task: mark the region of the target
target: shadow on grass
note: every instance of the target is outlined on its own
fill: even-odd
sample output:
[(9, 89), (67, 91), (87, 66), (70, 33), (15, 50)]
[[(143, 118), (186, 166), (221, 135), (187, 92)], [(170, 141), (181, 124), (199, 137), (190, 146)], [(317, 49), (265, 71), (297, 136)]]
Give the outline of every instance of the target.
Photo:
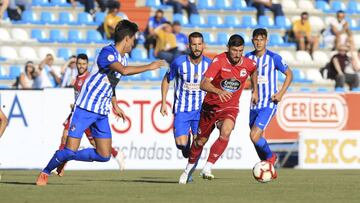
[[(156, 176), (154, 181), (154, 178), (145, 177), (144, 179), (127, 180), (81, 180), (84, 181), (90, 181), (103, 182), (101, 181), (110, 182), (117, 182), (132, 183), (147, 183), (164, 184), (178, 184), (178, 181), (161, 180), (155, 180), (157, 179)], [(160, 179), (162, 178), (157, 178)]]
[(23, 182), (0, 182), (0, 184), (4, 184), (15, 185), (35, 185), (35, 183)]

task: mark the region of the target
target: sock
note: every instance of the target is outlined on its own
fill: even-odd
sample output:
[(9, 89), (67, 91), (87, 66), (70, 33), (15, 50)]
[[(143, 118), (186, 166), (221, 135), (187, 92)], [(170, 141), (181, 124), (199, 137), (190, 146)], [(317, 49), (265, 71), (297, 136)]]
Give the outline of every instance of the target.
[(76, 153), (76, 152), (73, 151), (65, 147), (63, 150), (57, 150), (51, 159), (48, 164), (43, 170), (42, 172), (46, 173), (46, 174), (50, 175), (51, 171), (58, 167), (60, 165), (64, 162), (71, 160), (73, 160)]
[(112, 148), (111, 151), (112, 156), (115, 157), (117, 156), (118, 152), (116, 149)]
[(204, 167), (202, 171), (207, 172), (211, 172), (211, 168), (212, 170), (213, 163), (209, 162), (207, 162)]
[(214, 143), (211, 148), (210, 151), (209, 156), (207, 161), (210, 162), (214, 164), (223, 153), (225, 150), (228, 144), (229, 140), (224, 140), (223, 138), (219, 137)]
[(65, 144), (63, 143), (61, 143), (59, 147), (59, 150), (61, 150), (65, 148)]
[(188, 148), (186, 147), (188, 146), (182, 145), (176, 145), (177, 148), (182, 151), (182, 154), (184, 158), (188, 158), (190, 153), (190, 149)]
[(263, 137), (260, 137), (260, 138), (256, 144), (255, 142), (255, 147), (260, 159), (262, 160), (266, 160), (270, 158), (271, 158), (272, 155), (272, 151), (271, 151), (267, 142)]
[(199, 146), (195, 143), (197, 142), (195, 140), (191, 146), (190, 153), (190, 154), (188, 162), (190, 164), (195, 164), (198, 160), (201, 154), (203, 147), (204, 146)]
[(87, 148), (82, 150), (81, 150), (77, 152), (74, 158), (74, 160), (81, 161), (91, 162), (94, 161), (102, 162), (106, 162), (110, 160), (110, 157), (104, 157), (98, 154), (94, 148)]

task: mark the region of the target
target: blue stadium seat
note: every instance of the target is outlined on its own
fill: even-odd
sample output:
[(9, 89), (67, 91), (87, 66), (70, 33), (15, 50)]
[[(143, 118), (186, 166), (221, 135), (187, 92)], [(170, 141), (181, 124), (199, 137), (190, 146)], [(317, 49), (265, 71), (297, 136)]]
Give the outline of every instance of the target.
[(49, 42), (58, 42), (62, 43), (66, 42), (66, 38), (63, 32), (59, 30), (50, 30), (49, 38)]
[(86, 42), (82, 36), (81, 32), (77, 30), (69, 30), (68, 35), (68, 42), (73, 43), (82, 43)]
[(346, 12), (349, 13), (353, 14), (355, 13), (359, 14), (360, 12), (360, 3), (354, 0), (352, 0), (348, 2), (348, 6)]
[(141, 76), (141, 80), (144, 81), (158, 81), (159, 79), (159, 78), (154, 76), (152, 71), (147, 71), (145, 72), (144, 72), (140, 74)]
[(7, 80), (8, 78), (8, 73), (7, 75), (5, 67), (1, 66), (0, 67), (0, 80)]
[(89, 58), (90, 56), (91, 55), (89, 50), (85, 48), (77, 48), (76, 51), (77, 56), (79, 54), (86, 54)]
[(269, 46), (280, 46), (284, 44), (284, 40), (283, 39), (278, 33), (273, 33), (275, 34), (270, 34), (269, 39)]
[(301, 87), (299, 90), (300, 92), (309, 93), (311, 92), (311, 89), (308, 87)]
[(331, 9), (333, 12), (337, 12), (337, 11), (341, 10), (345, 11), (346, 9), (346, 7), (344, 3), (340, 1), (332, 1), (331, 4)]
[(356, 88), (354, 88), (350, 91), (355, 92), (360, 92), (360, 88), (358, 87)]
[(62, 25), (66, 24), (68, 25), (71, 24), (75, 24), (75, 22), (74, 18), (72, 14), (66, 11), (62, 11), (64, 12), (60, 12), (59, 15), (59, 24), (64, 24)]
[(186, 16), (182, 14), (174, 14), (173, 17), (173, 22), (176, 21), (181, 22), (179, 23), (183, 26), (188, 24), (188, 20), (187, 16)]
[(157, 7), (161, 6), (161, 4), (160, 0), (146, 0), (145, 5), (149, 7)]
[(288, 29), (291, 27), (291, 23), (289, 19), (288, 19), (284, 16), (276, 16), (275, 20), (275, 24), (277, 28), (281, 28)]
[(190, 21), (193, 26), (200, 27), (204, 26), (205, 22), (204, 23), (204, 18), (202, 16), (198, 15), (194, 14), (196, 15), (191, 15), (190, 17)]
[(57, 22), (53, 13), (44, 11), (40, 13), (42, 14), (41, 15), (40, 20), (41, 24), (57, 24)]
[(96, 12), (95, 15), (95, 24), (98, 25), (99, 25), (104, 22), (106, 16), (105, 12)]
[(335, 90), (335, 92), (340, 93), (344, 93), (345, 92), (345, 88), (341, 87), (336, 87)]
[(22, 69), (18, 66), (11, 66), (9, 72), (9, 76), (8, 76), (10, 80), (12, 80), (16, 79), (16, 77), (20, 76), (21, 70)]
[(69, 7), (71, 7), (71, 5), (69, 2), (68, 4), (66, 0), (51, 0), (51, 5), (54, 6)]
[(273, 27), (273, 23), (270, 19), (269, 16), (263, 15), (261, 16), (259, 16), (258, 21), (258, 25), (260, 25), (260, 27), (266, 27), (268, 28)]
[(239, 19), (236, 16), (232, 15), (228, 15), (230, 16), (225, 16), (225, 22), (224, 22), (226, 27), (233, 28), (238, 28), (240, 27), (240, 23)]
[(349, 27), (351, 30), (359, 30), (360, 28), (359, 26), (358, 28), (358, 25), (355, 19), (350, 18), (346, 18), (347, 23), (348, 21)]
[(220, 17), (216, 15), (208, 15), (207, 18), (207, 22), (206, 27), (210, 27), (217, 28), (225, 27), (224, 23), (222, 23), (221, 17)]
[(329, 91), (329, 89), (324, 87), (319, 87), (318, 89), (317, 87), (317, 92), (324, 93), (328, 93)]
[(49, 1), (47, 0), (32, 0), (32, 5), (35, 6), (49, 6)]
[(255, 26), (256, 26), (256, 21), (254, 17), (249, 15), (243, 15), (242, 18), (241, 23), (241, 27), (244, 28), (251, 28)]
[(216, 44), (216, 42), (212, 33), (204, 32), (202, 34), (204, 38), (204, 42), (207, 44), (212, 45)]
[(71, 49), (65, 48), (59, 48), (57, 51), (57, 57), (59, 58), (63, 58), (64, 60), (68, 60), (69, 58), (72, 54), (70, 50)]
[(39, 29), (35, 29), (31, 30), (31, 38), (35, 39), (40, 42), (47, 42), (48, 40), (46, 39), (44, 31)]
[(217, 35), (217, 43), (218, 45), (222, 45), (223, 46), (227, 44), (229, 37), (230, 39), (230, 34), (225, 32), (218, 32)]
[(308, 84), (314, 82), (305, 78), (305, 74), (301, 71), (302, 70), (296, 69), (291, 70), (293, 71), (293, 82), (298, 83), (304, 83)]
[(85, 12), (80, 12), (79, 14), (78, 12), (77, 19), (77, 23), (80, 25), (95, 25), (95, 24), (92, 17), (89, 13)]
[(149, 61), (149, 58), (148, 60), (146, 51), (141, 50), (143, 49), (138, 48), (134, 48), (131, 52), (131, 60), (136, 61), (145, 62)]
[(162, 66), (159, 70), (159, 76), (160, 80), (163, 79), (164, 75), (166, 74), (168, 69), (163, 67)]
[(205, 10), (214, 9), (214, 5), (213, 7), (210, 1), (211, 0), (199, 0), (197, 6), (197, 8), (201, 10), (203, 9)]
[(229, 0), (215, 0), (215, 9), (220, 10), (231, 10), (234, 8), (232, 8), (230, 3)]
[(100, 33), (96, 30), (88, 30), (87, 32), (87, 36), (86, 41), (89, 43), (103, 43), (104, 41)]
[(279, 72), (278, 73), (278, 78), (279, 82), (283, 83), (285, 80), (285, 75), (283, 73)]
[(329, 13), (331, 9), (330, 8), (329, 4), (327, 2), (323, 1), (316, 1), (315, 8), (323, 11)]
[(245, 1), (243, 0), (232, 0), (232, 7), (237, 10), (248, 11), (252, 11), (256, 10), (256, 9), (252, 7), (248, 7)]
[(13, 22), (13, 23), (17, 22), (15, 23), (22, 23), (37, 24), (38, 22), (36, 16), (37, 15), (33, 12), (29, 10), (24, 10), (26, 11), (22, 12), (22, 17), (21, 21), (17, 21)]

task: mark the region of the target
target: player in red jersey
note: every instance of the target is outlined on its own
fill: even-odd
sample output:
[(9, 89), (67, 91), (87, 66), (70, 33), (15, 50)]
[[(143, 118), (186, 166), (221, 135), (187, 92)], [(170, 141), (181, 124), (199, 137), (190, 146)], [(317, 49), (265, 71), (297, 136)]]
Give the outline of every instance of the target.
[[(74, 84), (74, 88), (75, 98), (77, 98), (86, 79), (90, 74), (88, 70), (88, 58), (86, 54), (80, 54), (77, 56), (76, 63), (77, 68), (78, 72), (78, 75)], [(70, 114), (64, 123), (63, 122), (64, 127), (63, 134), (61, 139), (61, 143), (59, 149), (64, 149), (68, 135), (68, 133), (69, 127), (72, 114), (71, 112)], [(124, 160), (124, 155), (122, 151), (117, 151), (116, 149), (112, 148), (111, 154), (116, 160), (118, 164), (121, 171), (124, 170), (125, 163)], [(95, 147), (95, 141), (91, 134), (91, 130), (89, 128), (85, 130), (85, 133), (90, 143)], [(66, 163), (65, 163), (61, 165), (56, 170), (59, 176), (63, 176), (64, 174), (64, 167)], [(123, 115), (123, 112), (117, 105), (115, 100), (112, 104), (115, 109), (117, 113), (117, 115)], [(73, 107), (73, 105), (70, 106)], [(122, 117), (124, 116), (119, 116)]]
[(214, 128), (217, 127), (220, 131), (220, 136), (211, 147), (208, 159), (201, 173), (202, 178), (212, 180), (214, 177), (211, 172), (212, 167), (227, 147), (231, 133), (234, 128), (239, 109), (239, 100), (247, 78), (251, 75), (251, 80), (254, 88), (252, 96), (252, 102), (256, 104), (258, 99), (257, 90), (257, 79), (256, 62), (242, 56), (244, 48), (244, 39), (239, 35), (235, 34), (230, 37), (227, 45), (228, 51), (218, 55), (214, 58), (209, 68), (205, 73), (205, 76), (201, 83), (200, 88), (207, 92), (202, 107), (198, 131), (198, 135), (192, 145), (190, 155), (186, 169), (180, 177), (179, 184), (186, 184), (191, 174), (195, 169), (195, 164), (201, 154), (202, 150)]

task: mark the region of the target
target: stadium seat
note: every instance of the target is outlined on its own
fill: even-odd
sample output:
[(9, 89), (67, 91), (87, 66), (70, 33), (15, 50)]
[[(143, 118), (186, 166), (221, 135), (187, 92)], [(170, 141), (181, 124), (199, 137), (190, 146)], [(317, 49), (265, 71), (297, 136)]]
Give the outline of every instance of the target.
[(357, 35), (353, 35), (353, 40), (355, 44), (356, 47), (360, 47), (360, 34), (355, 34)]
[(329, 59), (328, 55), (325, 52), (318, 50), (313, 52), (313, 56), (314, 62), (318, 63), (322, 65), (324, 65), (331, 60)]
[(122, 17), (120, 18), (123, 19), (129, 20), (128, 16), (123, 12), (118, 12), (117, 15), (118, 16)]
[(18, 59), (18, 55), (15, 49), (15, 48), (8, 46), (1, 46), (0, 49), (0, 56), (1, 56), (7, 59), (14, 60)]
[(104, 12), (96, 12), (95, 15), (95, 24), (98, 25), (99, 25), (104, 22), (106, 15), (106, 13)]
[(86, 54), (88, 57), (90, 61), (90, 58), (92, 58), (92, 54), (91, 53), (88, 49), (84, 48), (77, 48), (76, 51), (76, 55), (81, 54)]
[(325, 25), (323, 19), (318, 16), (310, 16), (309, 18), (309, 22), (313, 31), (316, 32), (320, 32), (324, 27), (325, 29)]
[(307, 70), (306, 71), (306, 78), (309, 80), (311, 80), (315, 82), (320, 83), (324, 81), (324, 80), (319, 70), (317, 69), (309, 69)]
[(50, 30), (49, 38), (49, 42), (58, 42), (62, 43), (66, 42), (66, 38), (63, 32), (59, 30)]
[(32, 39), (36, 39), (39, 42), (45, 42), (47, 41), (44, 31), (39, 29), (35, 29), (31, 30), (31, 37)]
[(296, 51), (295, 57), (297, 62), (304, 64), (304, 63), (306, 64), (310, 64), (312, 63), (312, 59), (310, 55), (307, 51), (305, 51), (299, 50), (301, 51)]
[(311, 91), (312, 90), (308, 87), (302, 87), (298, 90), (301, 92), (306, 93), (310, 93)]
[(69, 7), (71, 7), (71, 5), (69, 2), (68, 4), (66, 0), (51, 0), (51, 5), (54, 6)]
[(213, 34), (208, 32), (203, 32), (202, 34), (204, 38), (204, 42), (209, 45), (215, 45), (216, 43), (215, 38)]
[(291, 62), (295, 61), (295, 59), (291, 52), (286, 50), (281, 50), (280, 52), (279, 50), (279, 54), (284, 60), (284, 61), (288, 63)]
[(30, 60), (38, 60), (38, 57), (34, 49), (34, 48), (26, 46), (19, 48), (19, 57), (23, 59)]
[(69, 58), (72, 54), (70, 50), (71, 49), (65, 48), (59, 48), (57, 51), (57, 57), (59, 58), (63, 58), (65, 61), (69, 59)]
[(40, 19), (40, 23), (43, 24), (56, 24), (58, 23), (55, 18), (54, 14), (52, 12), (48, 12), (44, 11), (42, 13), (41, 11)]
[[(8, 80), (8, 74), (5, 68), (6, 67), (4, 67), (0, 65), (0, 80)], [(0, 90), (2, 87), (3, 86), (0, 86)]]
[(316, 1), (315, 5), (316, 9), (318, 9), (324, 12), (329, 13), (331, 11), (330, 7), (328, 3), (324, 1)]
[(228, 15), (230, 16), (225, 16), (225, 22), (224, 22), (226, 27), (233, 28), (239, 28), (240, 26), (240, 22), (238, 18), (234, 15)]
[(3, 42), (8, 41), (12, 41), (11, 37), (7, 29), (3, 28), (0, 27), (0, 41), (5, 41)]
[(331, 4), (331, 9), (333, 12), (337, 12), (337, 11), (341, 10), (345, 11), (346, 9), (346, 7), (344, 3), (340, 1), (332, 1)]
[(173, 22), (177, 21), (183, 26), (187, 25), (189, 23), (188, 20), (187, 16), (186, 16), (182, 14), (174, 14), (173, 17)]
[(217, 44), (220, 45), (224, 46), (225, 45), (228, 43), (228, 39), (230, 38), (230, 34), (225, 32), (218, 32), (217, 35)]
[(31, 24), (35, 24), (39, 23), (37, 19), (37, 17), (35, 13), (30, 10), (24, 10), (26, 11), (22, 12), (22, 16), (20, 21), (15, 21), (12, 23), (20, 23)]
[(65, 11), (61, 12), (59, 14), (59, 24), (65, 25), (74, 24), (75, 24), (74, 16), (69, 12)]
[(214, 9), (214, 6), (212, 1), (210, 0), (199, 0), (197, 6), (197, 8), (201, 10), (205, 10)]
[(55, 58), (55, 55), (56, 57), (55, 52), (52, 48), (48, 47), (40, 47), (38, 50), (38, 55), (41, 60), (45, 58), (47, 54), (52, 54)]
[(146, 51), (143, 50), (139, 48), (136, 48), (132, 50), (131, 53), (131, 60), (141, 62), (150, 61), (147, 59), (147, 55)]
[(347, 91), (344, 90), (346, 89), (342, 87), (336, 87), (335, 90), (335, 92), (339, 93), (343, 93)]
[(35, 6), (48, 6), (49, 5), (49, 1), (47, 0), (32, 0), (32, 5)]
[(310, 83), (313, 81), (306, 79), (305, 75), (301, 70), (297, 69), (294, 69), (292, 70), (293, 74), (293, 82), (298, 83)]
[(69, 30), (68, 35), (68, 39), (67, 39), (69, 43), (83, 43), (87, 41), (85, 40), (84, 39), (81, 32), (77, 30)]
[(215, 0), (215, 9), (220, 10), (232, 10), (232, 7), (229, 1), (230, 0)]
[(360, 92), (360, 88), (358, 87), (359, 88), (354, 88), (350, 91), (355, 92)]
[(80, 12), (79, 14), (78, 12), (77, 19), (77, 23), (80, 25), (95, 25), (95, 24), (92, 17), (89, 13), (85, 12)]
[(359, 14), (360, 12), (360, 3), (358, 1), (352, 0), (348, 2), (348, 4), (346, 12), (352, 14)]
[(103, 43), (104, 41), (100, 33), (96, 30), (88, 30), (87, 32), (87, 36), (86, 41), (89, 43)]
[(348, 21), (349, 27), (351, 30), (359, 30), (360, 29), (357, 24), (357, 21), (355, 19), (351, 18), (346, 18), (347, 23)]
[(241, 23), (241, 27), (244, 28), (252, 28), (257, 25), (255, 18), (253, 16), (247, 15), (243, 15), (242, 18)]
[(322, 93), (328, 93), (330, 90), (327, 88), (323, 87), (319, 87), (318, 89), (317, 87), (317, 92)]
[(276, 16), (275, 20), (275, 24), (277, 28), (281, 28), (288, 29), (291, 27), (291, 23), (289, 19), (284, 16)]
[(149, 7), (157, 7), (161, 6), (161, 4), (160, 0), (146, 0), (145, 5)]
[(298, 7), (294, 0), (282, 0), (282, 7), (284, 11), (290, 10), (294, 10), (298, 9)]
[(259, 16), (258, 21), (258, 25), (260, 25), (260, 27), (265, 27), (269, 28), (274, 26), (274, 24), (273, 19), (268, 16), (264, 15), (263, 16)]
[(276, 33), (272, 34), (271, 33), (269, 37), (269, 41), (268, 45), (271, 46), (282, 46), (284, 45), (284, 41), (282, 37), (281, 38), (280, 34)]
[(312, 1), (308, 0), (300, 0), (298, 3), (298, 8), (302, 10), (310, 11), (315, 9), (314, 7), (314, 3)]
[(9, 74), (8, 76), (10, 80), (12, 80), (16, 79), (16, 77), (20, 76), (21, 72), (21, 68), (18, 66), (10, 66)]
[(232, 0), (232, 8), (236, 10), (249, 11), (253, 11), (256, 9), (253, 7), (248, 7), (246, 2), (244, 1), (246, 0)]
[(207, 22), (206, 27), (217, 28), (224, 27), (224, 24), (221, 18), (222, 17), (220, 17), (216, 15), (208, 15), (207, 18)]
[(30, 39), (28, 34), (24, 29), (20, 28), (15, 28), (11, 30), (12, 39), (17, 40), (15, 41), (20, 41), (24, 42), (25, 41), (29, 41), (29, 39)]
[(199, 15), (195, 14), (196, 15), (191, 15), (190, 17), (190, 21), (193, 26), (197, 27), (201, 27), (205, 25), (205, 21), (203, 17)]

